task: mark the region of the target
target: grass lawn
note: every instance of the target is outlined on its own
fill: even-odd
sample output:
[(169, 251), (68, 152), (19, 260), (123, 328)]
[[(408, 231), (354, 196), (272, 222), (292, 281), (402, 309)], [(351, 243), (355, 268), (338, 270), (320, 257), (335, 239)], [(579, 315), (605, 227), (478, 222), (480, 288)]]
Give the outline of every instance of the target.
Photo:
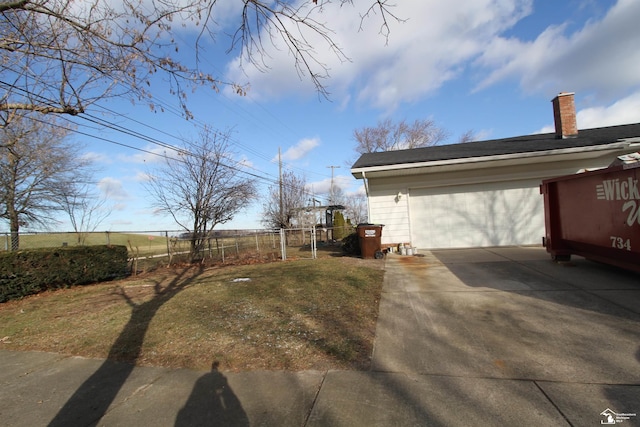
[(382, 284), (384, 261), (341, 257), (327, 257), (322, 259), (251, 265), (204, 268), (187, 267), (164, 269), (119, 281), (49, 292), (0, 305), (0, 348), (12, 350), (35, 350), (132, 362), (140, 365), (208, 369), (215, 360), (222, 370), (246, 370), (365, 369), (369, 367)]

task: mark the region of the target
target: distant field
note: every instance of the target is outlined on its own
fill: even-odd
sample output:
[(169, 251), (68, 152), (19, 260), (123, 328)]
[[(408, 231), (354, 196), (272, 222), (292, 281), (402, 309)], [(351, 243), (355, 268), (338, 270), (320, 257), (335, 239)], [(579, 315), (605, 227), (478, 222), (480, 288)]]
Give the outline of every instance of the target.
[[(190, 248), (190, 241), (176, 238), (179, 232), (169, 232), (169, 238), (164, 232), (142, 233), (102, 232), (95, 232), (88, 235), (84, 240), (83, 245), (125, 245), (129, 250), (130, 256), (142, 259), (149, 259), (161, 256), (167, 256), (169, 251), (172, 255), (189, 253)], [(203, 254), (206, 258), (219, 259), (224, 262), (228, 257), (238, 257), (253, 254), (260, 256), (281, 256), (280, 233), (267, 231), (241, 232), (236, 235), (229, 234), (213, 237), (205, 243)], [(64, 233), (37, 233), (20, 235), (20, 249), (27, 249), (70, 246), (76, 246), (80, 244), (77, 233), (72, 232)], [(286, 234), (286, 244), (290, 256), (308, 258), (312, 257), (311, 246), (311, 236), (308, 230), (288, 230)], [(7, 250), (10, 244), (10, 237), (6, 234), (0, 234), (0, 251)], [(316, 236), (320, 245), (322, 245), (323, 234), (319, 231)]]
[[(119, 233), (112, 232), (108, 233), (92, 233), (87, 236), (84, 242), (85, 245), (122, 245), (135, 248), (137, 247), (140, 255), (146, 255), (160, 253), (167, 253), (167, 239), (165, 236), (145, 234)], [(78, 237), (76, 233), (68, 232), (70, 233), (54, 233), (20, 234), (20, 249), (28, 249), (50, 247), (75, 246), (78, 245)], [(0, 247), (4, 250), (8, 242), (8, 237), (2, 236), (3, 242), (0, 243)]]

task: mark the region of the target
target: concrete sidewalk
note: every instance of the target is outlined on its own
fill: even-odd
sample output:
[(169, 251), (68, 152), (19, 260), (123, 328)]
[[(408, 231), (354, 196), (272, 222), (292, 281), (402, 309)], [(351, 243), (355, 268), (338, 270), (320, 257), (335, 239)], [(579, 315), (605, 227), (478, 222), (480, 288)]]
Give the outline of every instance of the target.
[(386, 271), (371, 371), (249, 372), (245, 373), (209, 372), (137, 367), (100, 360), (66, 357), (49, 353), (0, 351), (0, 426), (98, 426), (177, 425), (346, 426), (595, 425), (612, 420), (629, 426), (640, 425), (640, 381), (640, 276), (579, 259), (568, 265), (552, 264), (542, 248), (499, 248), (428, 252), (418, 257), (389, 256), (385, 262)]

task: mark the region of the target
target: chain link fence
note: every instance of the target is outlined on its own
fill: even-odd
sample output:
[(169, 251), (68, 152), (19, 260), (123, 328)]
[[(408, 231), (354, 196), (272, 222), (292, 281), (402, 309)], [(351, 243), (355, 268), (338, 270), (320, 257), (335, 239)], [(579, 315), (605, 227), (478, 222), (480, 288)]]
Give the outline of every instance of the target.
[[(151, 231), (117, 232), (111, 231), (86, 233), (66, 232), (22, 232), (17, 236), (7, 232), (0, 232), (0, 251), (33, 249), (37, 248), (98, 245), (123, 245), (127, 247), (132, 264), (132, 271), (144, 271), (156, 265), (190, 261), (194, 237), (192, 233), (174, 231)], [(324, 247), (338, 244), (333, 237), (347, 235), (353, 230), (313, 227), (308, 228), (269, 230), (215, 230), (198, 240), (200, 242), (198, 254), (194, 257), (204, 262), (227, 263), (250, 259), (260, 260), (313, 259), (317, 258), (318, 245)]]

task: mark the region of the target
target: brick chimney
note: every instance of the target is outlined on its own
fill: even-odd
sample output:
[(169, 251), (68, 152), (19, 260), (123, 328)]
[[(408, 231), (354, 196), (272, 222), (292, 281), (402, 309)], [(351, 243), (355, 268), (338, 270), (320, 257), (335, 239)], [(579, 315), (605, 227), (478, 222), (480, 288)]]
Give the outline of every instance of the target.
[(556, 138), (561, 139), (572, 138), (576, 138), (578, 135), (574, 97), (574, 93), (561, 92), (552, 100), (554, 113), (554, 118), (556, 134)]

